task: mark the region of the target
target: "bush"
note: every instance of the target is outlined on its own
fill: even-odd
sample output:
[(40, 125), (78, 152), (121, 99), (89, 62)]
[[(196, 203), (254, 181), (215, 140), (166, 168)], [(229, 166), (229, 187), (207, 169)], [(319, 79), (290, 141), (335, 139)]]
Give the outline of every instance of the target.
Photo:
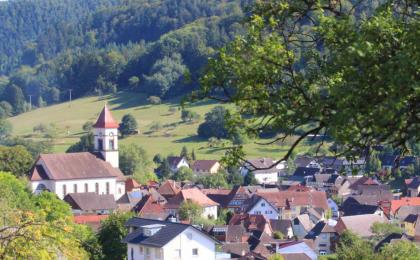
[(163, 127), (161, 123), (162, 122), (152, 122), (151, 127), (150, 125), (150, 130), (152, 131), (156, 131), (154, 132), (161, 130)]

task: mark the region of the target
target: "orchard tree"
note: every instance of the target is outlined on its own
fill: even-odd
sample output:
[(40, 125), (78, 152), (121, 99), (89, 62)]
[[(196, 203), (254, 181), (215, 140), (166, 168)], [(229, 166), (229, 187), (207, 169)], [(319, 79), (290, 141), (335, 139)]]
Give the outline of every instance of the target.
[(11, 147), (0, 146), (0, 171), (9, 172), (13, 174), (18, 177), (27, 176), (34, 162), (34, 160), (32, 156), (27, 150), (24, 146), (18, 145), (17, 146)]
[[(372, 147), (382, 144), (388, 144), (404, 153), (410, 141), (420, 142), (419, 106), (420, 100), (418, 62), (420, 58), (420, 41), (418, 3), (410, 0), (381, 2), (373, 8), (367, 0), (356, 1), (284, 0), (256, 1), (250, 10), (247, 23), (248, 33), (238, 37), (226, 46), (210, 61), (206, 72), (201, 81), (201, 90), (193, 94), (193, 98), (209, 98), (236, 105), (235, 111), (227, 117), (228, 129), (240, 127), (250, 136), (256, 136), (267, 128), (283, 133), (270, 143), (282, 141), (296, 134), (296, 129), (302, 130), (285, 155), (277, 160), (277, 164), (285, 161), (300, 143), (309, 135), (326, 134), (343, 148), (343, 154), (351, 158), (370, 151)], [(225, 160), (233, 164), (238, 164), (246, 158), (240, 145), (231, 149)]]
[(179, 210), (179, 216), (181, 220), (189, 220), (190, 222), (198, 219), (201, 217), (203, 210), (203, 208), (198, 204), (192, 201), (185, 201), (181, 203)]
[(189, 168), (185, 166), (184, 166), (179, 169), (178, 170), (178, 171), (174, 173), (172, 179), (176, 180), (177, 181), (185, 181), (190, 180), (190, 182), (193, 178), (193, 173), (192, 169)]
[(152, 162), (149, 159), (146, 151), (141, 147), (135, 144), (131, 144), (125, 145), (120, 146), (119, 156), (120, 168), (122, 172), (126, 175), (133, 175), (134, 179), (140, 183), (144, 184), (150, 180), (157, 180), (156, 176), (153, 172)]
[(125, 137), (132, 134), (136, 131), (137, 131), (138, 125), (137, 120), (131, 114), (127, 114), (123, 116), (119, 129), (122, 136)]

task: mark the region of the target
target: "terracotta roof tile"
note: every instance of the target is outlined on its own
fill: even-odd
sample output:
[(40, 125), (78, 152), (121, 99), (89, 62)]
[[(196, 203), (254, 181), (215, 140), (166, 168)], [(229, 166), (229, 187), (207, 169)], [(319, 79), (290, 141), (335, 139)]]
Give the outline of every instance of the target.
[(400, 207), (403, 206), (420, 206), (420, 197), (403, 197), (398, 200), (391, 200), (391, 207), (390, 209), (392, 214), (395, 214)]
[(167, 208), (179, 208), (182, 202), (190, 200), (198, 204), (203, 207), (216, 206), (220, 205), (209, 198), (197, 188), (192, 188), (190, 189), (185, 189), (180, 191), (175, 197), (171, 198), (165, 206)]
[(263, 192), (256, 194), (261, 197), (277, 208), (281, 208), (289, 206), (297, 206), (312, 205), (312, 207), (325, 209), (326, 211), (328, 208), (327, 197), (325, 192), (321, 191), (280, 191), (276, 192)]
[(133, 190), (134, 189), (139, 188), (142, 186), (136, 182), (138, 181), (135, 181), (135, 180), (131, 178), (127, 178), (125, 182), (125, 188), (126, 192), (129, 192)]
[(171, 180), (167, 180), (159, 187), (158, 191), (161, 195), (166, 196), (173, 196), (177, 194), (178, 194), (181, 189), (180, 187), (175, 181)]
[(112, 115), (107, 106), (105, 105), (98, 118), (96, 122), (93, 126), (95, 128), (118, 128), (119, 126), (119, 125), (115, 120)]

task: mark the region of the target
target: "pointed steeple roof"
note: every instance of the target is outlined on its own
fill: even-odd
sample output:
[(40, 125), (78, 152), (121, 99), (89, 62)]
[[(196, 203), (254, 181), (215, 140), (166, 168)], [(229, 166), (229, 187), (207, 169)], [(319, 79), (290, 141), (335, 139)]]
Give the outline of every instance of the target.
[(105, 105), (98, 118), (96, 122), (93, 126), (95, 128), (118, 128), (119, 126), (119, 125), (112, 116), (112, 115), (107, 106), (108, 105)]

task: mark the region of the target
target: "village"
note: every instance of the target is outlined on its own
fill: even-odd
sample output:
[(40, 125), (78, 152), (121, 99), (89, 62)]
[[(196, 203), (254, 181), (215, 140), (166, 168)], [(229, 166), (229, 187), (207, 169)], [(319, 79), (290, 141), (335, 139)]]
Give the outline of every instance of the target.
[[(95, 152), (84, 152), (60, 154), (41, 154), (32, 169), (29, 176), (32, 193), (52, 192), (71, 206), (75, 223), (91, 226), (95, 230), (99, 230), (103, 221), (116, 212), (132, 212), (133, 216), (124, 224), (129, 234), (120, 241), (127, 245), (126, 258), (130, 260), (146, 259), (269, 259), (273, 255), (279, 255), (287, 260), (298, 259), (317, 259), (322, 256), (334, 254), (342, 234), (349, 231), (367, 241), (374, 241), (376, 252), (388, 244), (403, 240), (420, 243), (420, 178), (414, 176), (405, 180), (404, 188), (394, 190), (381, 176), (389, 171), (410, 172), (420, 159), (413, 156), (400, 157), (390, 154), (380, 156), (381, 170), (373, 175), (364, 174), (367, 162), (364, 158), (352, 161), (343, 158), (298, 156), (294, 159), (293, 173), (286, 162), (277, 162), (271, 158), (250, 158), (238, 169), (241, 176), (253, 175), (254, 182), (249, 185), (234, 185), (230, 188), (211, 188), (189, 181), (177, 181), (169, 179), (140, 184), (129, 176), (124, 176), (119, 168), (118, 141), (118, 125), (106, 105), (93, 126)], [(172, 174), (188, 167), (195, 176), (211, 176), (221, 171), (224, 165), (216, 160), (190, 160), (182, 156), (169, 156), (168, 161)]]

